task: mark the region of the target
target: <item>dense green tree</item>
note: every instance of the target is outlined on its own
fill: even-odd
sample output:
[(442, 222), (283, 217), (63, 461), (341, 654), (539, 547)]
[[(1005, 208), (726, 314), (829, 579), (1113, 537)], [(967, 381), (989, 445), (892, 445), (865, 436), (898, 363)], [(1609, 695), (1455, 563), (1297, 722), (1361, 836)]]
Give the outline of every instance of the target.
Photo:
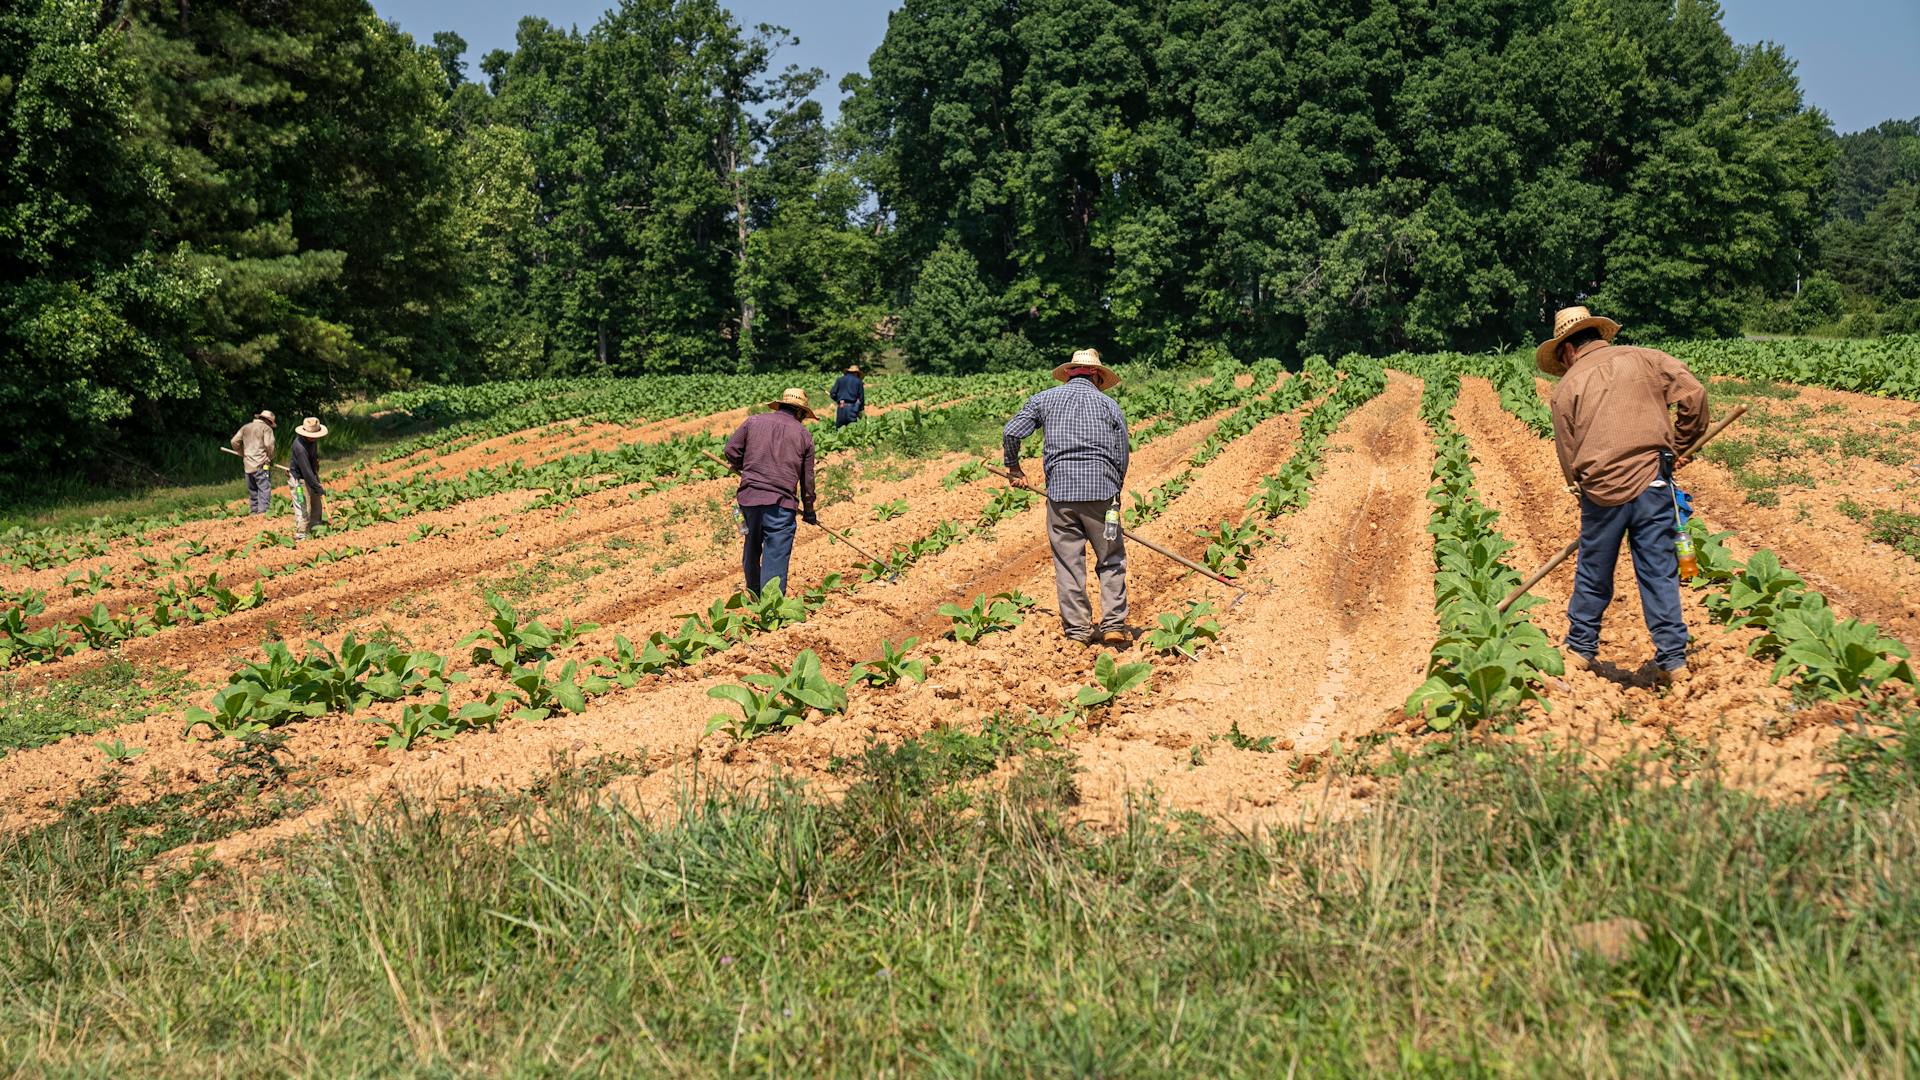
[(961, 374), (986, 370), (993, 355), (992, 346), (1004, 321), (998, 309), (998, 301), (982, 279), (978, 263), (968, 251), (955, 243), (938, 245), (920, 265), (908, 305), (902, 313), (896, 338), (909, 363), (919, 370), (939, 374)]
[(1554, 306), (1582, 298), (1609, 306), (1641, 333), (1729, 333), (1750, 290), (1787, 288), (1803, 270), (1827, 154), (1824, 117), (1804, 106), (1788, 60), (1775, 48), (1736, 49), (1709, 0), (1458, 0), (1444, 4), (1382, 0), (1186, 0), (1176, 3), (956, 0), (906, 0), (847, 108), (864, 173), (897, 226), (888, 264), (903, 282), (949, 237), (975, 257), (1002, 306), (1000, 329), (1022, 331), (1046, 352), (1086, 342), (1115, 344), (1130, 354), (1179, 354), (1206, 340), (1257, 353), (1495, 346), (1532, 337)]
[(8, 417), (9, 437), (0, 441), (0, 488), (117, 459), (121, 430), (134, 420), (150, 422), (188, 405), (199, 395), (193, 362), (181, 345), (191, 313), (214, 284), (203, 274), (181, 265), (149, 233), (167, 191), (163, 175), (142, 146), (126, 137), (135, 122), (139, 68), (129, 59), (123, 36), (101, 30), (97, 6), (66, 0), (25, 0), (0, 6), (0, 408)]

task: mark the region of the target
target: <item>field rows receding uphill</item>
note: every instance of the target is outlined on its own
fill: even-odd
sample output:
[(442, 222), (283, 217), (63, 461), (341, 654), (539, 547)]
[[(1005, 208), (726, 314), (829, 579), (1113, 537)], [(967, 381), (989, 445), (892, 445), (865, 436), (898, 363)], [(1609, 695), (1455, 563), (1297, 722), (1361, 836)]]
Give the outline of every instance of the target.
[[(250, 810), (212, 814), (170, 846), (234, 859), (403, 794), (457, 800), (472, 790), (530, 791), (560, 762), (598, 763), (600, 782), (645, 805), (668, 807), (690, 784), (800, 778), (825, 795), (872, 744), (899, 746), (961, 733), (989, 746), (975, 776), (1034, 746), (1069, 754), (1080, 819), (1118, 825), (1142, 796), (1244, 827), (1352, 815), (1393, 781), (1380, 762), (1464, 737), (1580, 741), (1607, 758), (1647, 754), (1681, 774), (1703, 744), (1740, 747), (1739, 784), (1779, 796), (1821, 791), (1832, 747), (1866, 702), (1909, 680), (1902, 642), (1920, 639), (1919, 423), (1913, 403), (1728, 376), (1729, 356), (1714, 353), (1716, 410), (1744, 401), (1755, 411), (1682, 479), (1698, 497), (1708, 576), (1685, 589), (1694, 679), (1671, 691), (1654, 685), (1630, 561), (1623, 557), (1597, 669), (1566, 673), (1549, 654), (1564, 632), (1571, 568), (1548, 577), (1505, 619), (1490, 602), (1574, 535), (1577, 519), (1543, 429), (1545, 385), (1520, 358), (1412, 357), (1182, 372), (1133, 372), (1117, 393), (1136, 434), (1127, 521), (1142, 535), (1235, 580), (1226, 587), (1135, 545), (1129, 555), (1132, 644), (1092, 651), (1060, 638), (1040, 500), (1013, 492), (975, 463), (997, 460), (998, 425), (1045, 376), (875, 380), (868, 419), (840, 432), (818, 424), (823, 518), (878, 561), (803, 527), (785, 604), (741, 596), (729, 480), (704, 455), (785, 377), (536, 385), (421, 394), (396, 403), (438, 428), (333, 474), (335, 530), (294, 547), (282, 522), (222, 514), (15, 535), (1, 554), (8, 714), (0, 728), (0, 829), (18, 833), (87, 805), (174, 807), (247, 777)], [(47, 704), (104, 683), (128, 684), (77, 723), (46, 725)], [(709, 691), (758, 693), (759, 718)]]

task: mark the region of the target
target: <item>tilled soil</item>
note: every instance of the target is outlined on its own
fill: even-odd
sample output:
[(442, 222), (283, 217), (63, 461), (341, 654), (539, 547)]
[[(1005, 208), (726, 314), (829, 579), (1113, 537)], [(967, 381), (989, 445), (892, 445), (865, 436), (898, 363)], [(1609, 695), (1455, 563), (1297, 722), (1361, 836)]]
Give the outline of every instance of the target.
[[(1251, 829), (1303, 815), (1345, 813), (1344, 799), (1328, 800), (1313, 758), (1397, 722), (1404, 698), (1420, 683), (1436, 627), (1425, 495), (1432, 461), (1432, 443), (1417, 414), (1422, 384), (1395, 372), (1385, 392), (1350, 415), (1328, 445), (1329, 465), (1304, 510), (1274, 523), (1283, 537), (1260, 552), (1247, 579), (1259, 590), (1222, 617), (1223, 638), (1196, 661), (1161, 660), (1154, 704), (1097, 729), (1081, 750), (1087, 812), (1104, 821), (1118, 821), (1145, 787), (1165, 806), (1208, 814)], [(1272, 738), (1269, 751), (1234, 747), (1229, 732), (1236, 728), (1246, 739)], [(1372, 785), (1344, 789), (1345, 798), (1364, 797)]]
[[(679, 754), (697, 745), (714, 705), (704, 690), (812, 646), (840, 668), (878, 652), (879, 641), (903, 639), (945, 599), (965, 600), (984, 582), (1007, 576), (1032, 545), (1011, 543), (1012, 518), (992, 536), (973, 540), (916, 564), (898, 583), (874, 582), (852, 598), (840, 598), (804, 625), (758, 637), (706, 663), (601, 700), (583, 717), (557, 718), (538, 725), (506, 725), (495, 735), (464, 738), (444, 748), (391, 755), (407, 769), (429, 773), (428, 784), (481, 782), (475, 775), (497, 750), (508, 774), (545, 768), (553, 751), (571, 746), (578, 721), (622, 733), (604, 752), (626, 753), (663, 743)], [(312, 601), (368, 609), (392, 598), (421, 605), (420, 592), (440, 588), (468, 604), (467, 616), (401, 626), (412, 645), (450, 651), (457, 635), (484, 622), (473, 578), (578, 541), (632, 526), (627, 506), (577, 507), (612, 495), (601, 493), (568, 510), (543, 512), (546, 532), (531, 532), (519, 518), (507, 537), (470, 536), (441, 543), (454, 562), (436, 562), (410, 544), (408, 566), (375, 583), (358, 576), (334, 599)], [(606, 650), (617, 631), (639, 640), (652, 631), (673, 629), (680, 613), (698, 609), (738, 588), (738, 553), (730, 541), (661, 575), (619, 570), (563, 615), (606, 623), (568, 655), (589, 656)], [(989, 492), (981, 485), (946, 493), (939, 480), (956, 460), (931, 463), (905, 480), (867, 484), (851, 507), (903, 497), (912, 509), (902, 519), (856, 526), (854, 541), (878, 554), (927, 531), (944, 516), (976, 517)], [(11, 810), (0, 827), (40, 817), (99, 770), (103, 756), (89, 745), (70, 740), (10, 757), (0, 775), (0, 805)], [(286, 728), (294, 757), (311, 763), (331, 795), (335, 777), (358, 778), (387, 759), (360, 718), (328, 717)], [(216, 765), (206, 744), (178, 741), (179, 717), (166, 717), (127, 726), (116, 733), (132, 745), (152, 746), (141, 764), (186, 784), (210, 779)], [(802, 582), (851, 569), (857, 557), (811, 530), (803, 530), (794, 550), (793, 573)], [(1217, 417), (1154, 441), (1136, 457), (1137, 468), (1170, 471), (1217, 424)], [(246, 613), (174, 635), (217, 629), (251, 654), (259, 631)], [(703, 485), (730, 494), (732, 481), (721, 480), (642, 498), (634, 506), (668, 499), (701, 500)], [(650, 721), (635, 732), (621, 731), (623, 707), (650, 717), (671, 717), (666, 740)], [(462, 777), (450, 777), (434, 759), (455, 752)], [(688, 683), (691, 711), (663, 707)], [(203, 663), (223, 673), (233, 666), (230, 658)]]
[[(329, 746), (321, 755), (325, 766), (343, 771), (323, 784), (326, 805), (296, 819), (229, 839), (214, 851), (219, 858), (254, 850), (261, 844), (310, 828), (341, 806), (371, 806), (397, 790), (450, 797), (469, 786), (524, 787), (548, 771), (557, 757), (643, 756), (665, 784), (693, 769), (747, 776), (778, 772), (830, 782), (827, 769), (836, 756), (858, 753), (872, 737), (909, 737), (941, 724), (974, 724), (993, 711), (1028, 707), (1053, 711), (1087, 681), (1097, 654), (1080, 646), (1063, 647), (1053, 620), (1050, 559), (1042, 541), (1042, 516), (1033, 508), (909, 568), (898, 582), (872, 581), (851, 597), (838, 597), (803, 624), (760, 635), (700, 664), (597, 699), (588, 713), (528, 724), (504, 723), (498, 732), (399, 755), (367, 750), (365, 729), (354, 733), (358, 743)], [(855, 691), (848, 713), (745, 745), (705, 732), (706, 720), (723, 708), (706, 691), (813, 648), (837, 679), (855, 662), (877, 656), (881, 643), (916, 635), (945, 658), (927, 684), (877, 692)], [(931, 639), (948, 626), (937, 605), (1014, 588), (1042, 601), (1022, 626), (969, 647)], [(1133, 481), (1145, 487), (1172, 474), (1218, 422), (1216, 417), (1154, 441), (1134, 456)], [(1280, 417), (1241, 440), (1245, 455), (1224, 455), (1208, 469), (1247, 471), (1251, 459), (1278, 465), (1295, 435), (1295, 419)], [(1175, 504), (1176, 511), (1197, 522), (1217, 520), (1244, 502), (1247, 492), (1201, 483)], [(812, 581), (839, 557), (818, 545), (796, 549), (795, 578)], [(1187, 588), (1174, 573), (1142, 576), (1138, 604), (1164, 604), (1167, 591)], [(910, 503), (935, 501), (939, 474), (928, 469), (905, 495)], [(297, 726), (303, 739), (328, 738), (352, 722), (327, 718)], [(998, 484), (963, 487), (976, 513)]]
[[(1710, 744), (1740, 751), (1728, 759), (1743, 762), (1732, 781), (1784, 796), (1812, 794), (1824, 769), (1820, 756), (1835, 734), (1826, 708), (1796, 708), (1787, 689), (1769, 682), (1771, 665), (1748, 656), (1747, 647), (1759, 631), (1725, 629), (1710, 620), (1700, 591), (1681, 590), (1692, 641), (1689, 653), (1690, 682), (1673, 689), (1657, 689), (1651, 664), (1652, 647), (1646, 631), (1629, 554), (1624, 544), (1615, 577), (1617, 593), (1603, 621), (1599, 661), (1591, 671), (1569, 671), (1564, 679), (1549, 680), (1546, 709), (1531, 708), (1515, 737), (1532, 742), (1545, 735), (1580, 741), (1609, 759), (1636, 752), (1657, 759), (1684, 759)], [(1500, 406), (1496, 392), (1484, 378), (1466, 378), (1453, 417), (1474, 448), (1477, 487), (1484, 502), (1502, 514), (1498, 527), (1516, 546), (1507, 561), (1524, 573), (1545, 562), (1578, 532), (1579, 506), (1565, 490), (1551, 442), (1536, 436)], [(1557, 643), (1565, 638), (1572, 576), (1571, 560), (1532, 590), (1543, 601), (1530, 616)], [(1710, 511), (1702, 521), (1718, 525)]]

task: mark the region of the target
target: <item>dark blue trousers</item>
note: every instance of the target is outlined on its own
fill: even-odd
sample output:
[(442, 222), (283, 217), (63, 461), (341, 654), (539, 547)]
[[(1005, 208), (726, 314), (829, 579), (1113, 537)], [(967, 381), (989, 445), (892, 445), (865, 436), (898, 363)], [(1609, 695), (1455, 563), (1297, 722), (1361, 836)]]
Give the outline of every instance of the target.
[(743, 566), (747, 591), (757, 594), (765, 585), (777, 579), (782, 583), (783, 591), (790, 593), (787, 583), (790, 556), (796, 528), (797, 514), (795, 510), (774, 505), (740, 507), (746, 529), (743, 547)]
[(1629, 543), (1645, 619), (1655, 647), (1655, 662), (1668, 670), (1685, 664), (1688, 635), (1680, 599), (1672, 488), (1657, 485), (1622, 506), (1602, 507), (1582, 497), (1580, 539), (1573, 592), (1568, 608), (1569, 630), (1565, 645), (1590, 660), (1597, 652), (1602, 618), (1614, 595), (1614, 575), (1623, 538)]

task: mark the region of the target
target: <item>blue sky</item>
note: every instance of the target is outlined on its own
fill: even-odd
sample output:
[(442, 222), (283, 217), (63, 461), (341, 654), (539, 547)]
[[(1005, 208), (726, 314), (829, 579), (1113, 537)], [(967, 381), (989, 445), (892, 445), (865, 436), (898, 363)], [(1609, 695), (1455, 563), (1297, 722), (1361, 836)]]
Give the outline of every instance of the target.
[[(1811, 103), (1825, 110), (1842, 133), (1869, 127), (1885, 119), (1920, 117), (1920, 0), (1723, 0), (1726, 27), (1737, 42), (1773, 40), (1798, 60), (1802, 85)], [(824, 69), (829, 76), (821, 97), (831, 110), (838, 103), (837, 80), (849, 71), (864, 71), (867, 59), (884, 35), (891, 0), (836, 0), (812, 3), (736, 0), (728, 5), (743, 26), (769, 22), (788, 27), (800, 38), (800, 45), (784, 54), (785, 61)], [(492, 48), (511, 48), (515, 24), (523, 14), (534, 12), (557, 24), (590, 27), (610, 4), (602, 0), (405, 0), (373, 0), (378, 11), (423, 41), (438, 29), (454, 29), (470, 43), (472, 61)]]

